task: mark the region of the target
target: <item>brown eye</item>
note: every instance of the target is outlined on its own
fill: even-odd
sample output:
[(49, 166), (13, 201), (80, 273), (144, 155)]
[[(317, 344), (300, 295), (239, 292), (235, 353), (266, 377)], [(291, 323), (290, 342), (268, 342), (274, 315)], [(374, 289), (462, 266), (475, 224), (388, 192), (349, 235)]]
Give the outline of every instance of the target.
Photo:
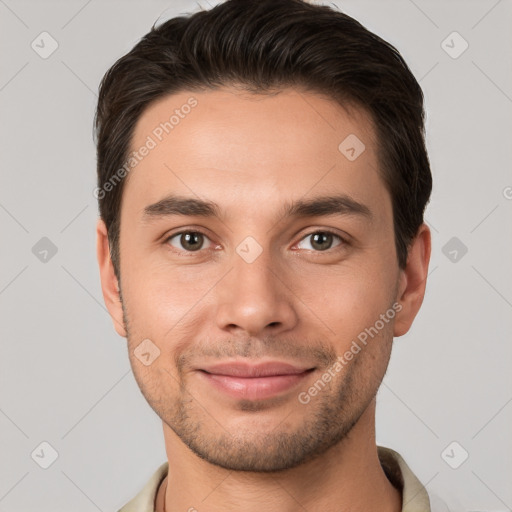
[(190, 252), (198, 251), (204, 248), (204, 243), (209, 240), (206, 236), (199, 232), (191, 231), (186, 231), (184, 232), (178, 233), (168, 238), (167, 241), (174, 247), (179, 250), (184, 250)]
[[(342, 240), (340, 236), (330, 232), (326, 231), (316, 231), (318, 232), (310, 233), (300, 241), (299, 248), (310, 250), (319, 251), (325, 251), (340, 244)], [(300, 244), (309, 239), (310, 238), (309, 247), (300, 247)], [(334, 240), (338, 238), (338, 243), (333, 245)]]

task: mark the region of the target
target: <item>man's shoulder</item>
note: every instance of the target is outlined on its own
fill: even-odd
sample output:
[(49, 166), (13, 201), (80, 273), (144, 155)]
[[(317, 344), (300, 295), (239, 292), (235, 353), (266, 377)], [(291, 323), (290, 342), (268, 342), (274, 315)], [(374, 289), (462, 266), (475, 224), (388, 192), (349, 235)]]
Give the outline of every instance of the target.
[(116, 512), (154, 512), (155, 508), (155, 502), (156, 494), (161, 483), (168, 473), (168, 462), (166, 461), (159, 466), (158, 468), (151, 476), (140, 492), (121, 508)]
[(425, 487), (414, 473), (401, 455), (396, 451), (383, 446), (378, 446), (378, 455), (383, 469), (391, 483), (402, 491), (402, 512), (450, 512), (445, 503), (437, 496), (428, 493)]

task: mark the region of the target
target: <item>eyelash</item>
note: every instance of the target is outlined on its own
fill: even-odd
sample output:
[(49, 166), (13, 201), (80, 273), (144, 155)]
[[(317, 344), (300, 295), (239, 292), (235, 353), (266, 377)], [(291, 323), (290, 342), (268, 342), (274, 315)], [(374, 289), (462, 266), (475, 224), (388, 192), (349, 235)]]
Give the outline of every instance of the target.
[[(319, 233), (331, 235), (339, 240), (339, 244), (324, 251), (320, 251), (308, 250), (308, 251), (318, 255), (327, 254), (331, 254), (344, 246), (350, 245), (348, 240), (337, 233), (328, 229), (319, 229), (306, 234), (296, 243), (299, 243), (311, 236)], [(175, 233), (165, 238), (163, 243), (173, 252), (183, 255), (192, 256), (200, 253), (205, 249), (200, 249), (196, 251), (179, 250), (173, 247), (169, 244), (169, 240), (186, 233), (195, 233), (200, 234), (209, 240), (208, 234), (199, 229), (187, 229)]]

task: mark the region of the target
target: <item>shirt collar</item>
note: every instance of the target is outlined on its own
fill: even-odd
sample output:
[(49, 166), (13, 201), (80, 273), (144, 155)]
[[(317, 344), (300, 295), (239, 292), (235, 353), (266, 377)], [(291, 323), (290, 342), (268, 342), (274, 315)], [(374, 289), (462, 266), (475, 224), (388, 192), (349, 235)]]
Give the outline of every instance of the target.
[[(427, 491), (406, 463), (399, 453), (389, 448), (381, 446), (377, 446), (378, 456), (382, 467), (387, 477), (394, 486), (402, 492), (402, 512), (431, 512), (430, 503)], [(156, 495), (160, 484), (167, 475), (168, 471), (168, 462), (163, 462), (153, 474), (142, 490), (118, 512), (154, 512)]]

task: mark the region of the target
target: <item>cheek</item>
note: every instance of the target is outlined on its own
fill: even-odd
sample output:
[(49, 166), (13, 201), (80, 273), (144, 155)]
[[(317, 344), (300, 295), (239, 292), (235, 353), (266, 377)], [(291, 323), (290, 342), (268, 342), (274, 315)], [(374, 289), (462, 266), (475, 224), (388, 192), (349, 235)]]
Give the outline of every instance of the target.
[(337, 347), (338, 352), (347, 345), (368, 327), (373, 326), (380, 316), (386, 312), (393, 302), (393, 292), (395, 284), (392, 275), (377, 267), (367, 271), (363, 267), (351, 268), (346, 267), (342, 270), (332, 271), (328, 273), (305, 274), (298, 280), (293, 288), (295, 293), (301, 300), (306, 307), (299, 305), (301, 309), (303, 320), (311, 319), (307, 322), (321, 323), (325, 328), (325, 333)]
[[(197, 316), (202, 307), (206, 294), (218, 280), (219, 271), (214, 272), (191, 265), (180, 268), (160, 263), (152, 264), (147, 261), (142, 265), (142, 260), (138, 264), (132, 259), (132, 269), (127, 275), (122, 277), (123, 297), (133, 331), (143, 336), (161, 340), (171, 340), (179, 332), (190, 319)], [(130, 267), (126, 260), (126, 268)]]

